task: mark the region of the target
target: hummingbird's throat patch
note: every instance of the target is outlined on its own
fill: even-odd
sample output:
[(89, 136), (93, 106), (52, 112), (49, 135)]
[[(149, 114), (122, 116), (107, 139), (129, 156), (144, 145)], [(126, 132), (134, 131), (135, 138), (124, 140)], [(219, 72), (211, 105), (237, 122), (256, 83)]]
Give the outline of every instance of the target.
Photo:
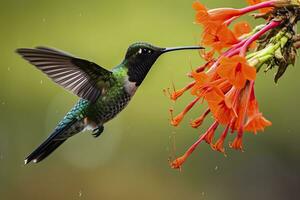
[(129, 95), (133, 96), (135, 93), (137, 89), (136, 82), (133, 82), (129, 81), (128, 77), (126, 77), (124, 81), (124, 86), (125, 90)]

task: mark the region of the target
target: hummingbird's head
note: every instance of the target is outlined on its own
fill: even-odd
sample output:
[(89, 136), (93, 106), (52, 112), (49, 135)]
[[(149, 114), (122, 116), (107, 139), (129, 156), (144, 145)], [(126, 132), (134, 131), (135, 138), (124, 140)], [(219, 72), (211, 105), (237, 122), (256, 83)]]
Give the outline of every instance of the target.
[(144, 79), (151, 68), (152, 66), (158, 58), (158, 57), (164, 53), (178, 50), (193, 49), (203, 49), (203, 47), (197, 46), (184, 47), (166, 48), (157, 47), (147, 43), (139, 42), (140, 43), (135, 43), (129, 46), (128, 50), (127, 51), (123, 63), (128, 69), (129, 82), (135, 82), (138, 87)]

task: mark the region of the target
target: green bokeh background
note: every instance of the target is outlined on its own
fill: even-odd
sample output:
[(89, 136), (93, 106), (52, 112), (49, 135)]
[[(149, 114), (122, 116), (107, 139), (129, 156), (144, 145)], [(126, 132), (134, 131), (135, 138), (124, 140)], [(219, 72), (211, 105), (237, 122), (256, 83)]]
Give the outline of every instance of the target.
[[(176, 111), (180, 111), (192, 98), (187, 95), (174, 105), (162, 92), (163, 88), (170, 87), (174, 83), (178, 89), (190, 81), (184, 74), (203, 62), (195, 51), (176, 52), (165, 55), (159, 59), (127, 108), (115, 119), (108, 123), (102, 136), (96, 140), (87, 132), (72, 138), (45, 161), (37, 165), (23, 165), (23, 159), (48, 135), (58, 122), (76, 101), (76, 97), (53, 83), (40, 72), (16, 55), (13, 51), (19, 47), (31, 47), (39, 45), (52, 46), (93, 61), (109, 69), (121, 62), (128, 45), (137, 41), (145, 41), (161, 46), (195, 45), (199, 39), (201, 29), (193, 23), (194, 13), (191, 7), (192, 0), (142, 0), (138, 1), (130, 0), (118, 1), (102, 0), (76, 1), (0, 0), (0, 59), (0, 200), (22, 199), (65, 200), (71, 199), (104, 200), (119, 199), (169, 200), (194, 199), (222, 200), (283, 199), (299, 199), (300, 173), (299, 100), (300, 70), (298, 61), (295, 67), (291, 67), (277, 85), (272, 82), (274, 72), (259, 75), (256, 86), (260, 107), (266, 117), (273, 122), (273, 126), (257, 136), (245, 134), (244, 146), (245, 152), (241, 153), (228, 149), (226, 157), (211, 150), (209, 146), (202, 144), (189, 159), (181, 172), (168, 168), (168, 158), (170, 154), (170, 138), (176, 137), (176, 155), (180, 155), (209, 124), (205, 123), (202, 129), (194, 130), (188, 126), (189, 120), (198, 116), (202, 108), (198, 107), (188, 115), (179, 128), (173, 128), (168, 123), (169, 117), (168, 108), (173, 105)], [(201, 0), (210, 8), (226, 6), (240, 7), (246, 5), (245, 1), (230, 0), (218, 1)], [(232, 141), (232, 135), (227, 141)]]

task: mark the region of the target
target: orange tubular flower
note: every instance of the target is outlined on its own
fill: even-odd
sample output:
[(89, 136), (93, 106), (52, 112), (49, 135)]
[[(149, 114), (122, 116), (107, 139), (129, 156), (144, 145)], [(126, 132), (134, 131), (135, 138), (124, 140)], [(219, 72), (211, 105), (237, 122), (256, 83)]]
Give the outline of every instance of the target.
[(272, 123), (263, 117), (262, 113), (257, 113), (257, 115), (253, 116), (252, 117), (248, 119), (248, 121), (245, 126), (245, 131), (254, 132), (255, 135), (258, 131), (264, 131), (264, 128), (272, 125)]
[(189, 84), (183, 88), (177, 91), (174, 91), (174, 92), (170, 94), (170, 98), (175, 101), (176, 99), (183, 95), (184, 91), (185, 92), (195, 85), (195, 82), (193, 82)]
[(205, 134), (204, 141), (205, 139), (206, 143), (211, 144), (216, 130), (219, 124), (216, 120), (207, 131)]
[(228, 107), (228, 105), (226, 105), (225, 100), (224, 100), (217, 104), (210, 103), (209, 106), (212, 112), (215, 119), (220, 123), (224, 125), (229, 124), (233, 118), (237, 117), (237, 115), (233, 107)]
[[(198, 102), (200, 98), (198, 98), (200, 97), (196, 98), (189, 104), (186, 107), (180, 114), (173, 118), (173, 116), (172, 116), (171, 123), (174, 126), (178, 126), (184, 117), (187, 112), (197, 103), (197, 100)], [(172, 112), (171, 110), (171, 116), (172, 114)]]
[(249, 33), (251, 30), (251, 29), (250, 25), (246, 22), (238, 22), (240, 23), (236, 23), (234, 26), (234, 32), (233, 30), (234, 35), (238, 38), (245, 34)]
[(217, 104), (221, 102), (224, 98), (224, 94), (223, 93), (220, 89), (219, 87), (213, 86), (208, 86), (208, 87), (204, 89), (203, 93), (204, 94), (199, 96), (203, 96), (206, 101), (210, 104)]
[(193, 71), (191, 74), (192, 78), (195, 79), (196, 83), (196, 85), (200, 85), (202, 86), (203, 84), (208, 82), (209, 77), (206, 73), (202, 71), (203, 72), (199, 72)]
[(217, 72), (221, 77), (225, 78), (236, 87), (238, 88), (242, 88), (244, 87), (247, 80), (255, 80), (256, 76), (256, 69), (248, 64), (245, 58), (240, 56), (234, 56), (230, 58), (224, 57), (223, 57), (220, 62), (220, 66), (218, 68)]
[(209, 107), (215, 119), (220, 123), (224, 125), (230, 124), (232, 120), (236, 117), (237, 117), (237, 114), (234, 107), (235, 102), (239, 93), (239, 89), (238, 91), (235, 87), (231, 87), (231, 89), (226, 92), (226, 94), (222, 100), (216, 103), (208, 101)]
[(230, 145), (230, 147), (236, 150), (242, 150), (242, 145), (243, 147), (242, 140), (242, 134), (240, 135), (238, 134), (234, 140)]
[(205, 45), (210, 46), (214, 49), (207, 55), (204, 57), (212, 57), (212, 52), (216, 51), (220, 53), (222, 49), (230, 46), (237, 43), (238, 41), (234, 35), (231, 30), (229, 30), (225, 21), (229, 20), (233, 17), (241, 15), (241, 12), (237, 9), (229, 8), (219, 9), (207, 10), (202, 4), (198, 2), (194, 2), (193, 5), (194, 10), (197, 12), (196, 17), (196, 23), (204, 25), (204, 33), (202, 37), (202, 44)]
[(210, 109), (207, 109), (200, 117), (196, 119), (191, 122), (191, 126), (194, 128), (197, 128), (202, 125), (203, 122), (206, 117), (210, 112)]
[(221, 135), (221, 136), (217, 141), (215, 144), (211, 145), (211, 146), (213, 149), (222, 153), (225, 153), (224, 142), (228, 133), (229, 129), (229, 125), (226, 126), (228, 127), (226, 127)]
[(218, 22), (210, 21), (211, 22), (207, 22), (206, 25), (203, 36), (202, 37), (202, 44), (207, 46), (211, 46), (213, 49), (214, 50), (220, 53), (223, 48), (226, 48), (231, 46), (237, 43), (239, 41), (238, 40), (230, 29), (224, 24), (219, 24)]
[(226, 22), (224, 21), (228, 20), (233, 17), (238, 16), (242, 14), (240, 10), (232, 8), (223, 8), (207, 10), (206, 7), (199, 2), (194, 2), (192, 5), (192, 6), (197, 13), (196, 16), (196, 22), (201, 23), (199, 24), (204, 24), (208, 21), (217, 21), (221, 23)]
[(210, 17), (211, 20), (216, 21), (221, 21), (225, 22), (227, 20), (231, 19), (233, 17), (240, 16), (242, 14), (240, 10), (239, 9), (229, 8), (218, 8), (216, 9), (212, 9), (208, 11), (208, 13)]
[(248, 108), (248, 104), (250, 96), (250, 89), (251, 91), (253, 86), (253, 82), (251, 83), (247, 82), (247, 85), (243, 89), (239, 95), (240, 97), (237, 103), (236, 110), (237, 108), (237, 117), (233, 119), (232, 124), (231, 122), (232, 128), (231, 126), (232, 131), (236, 131), (238, 132), (236, 137), (232, 143), (230, 145), (231, 148), (238, 150), (242, 150), (242, 139), (244, 131), (244, 122), (246, 117), (246, 113)]
[(213, 57), (215, 53), (215, 50), (214, 49), (210, 51), (206, 52), (203, 48), (203, 50), (200, 50), (200, 55), (205, 61), (209, 61), (208, 62), (213, 60)]
[(183, 156), (177, 158), (177, 159), (170, 163), (171, 167), (174, 169), (180, 169), (183, 164), (186, 160), (190, 154), (186, 154), (188, 153), (184, 154)]
[(255, 98), (254, 91), (252, 90), (250, 99), (248, 107), (248, 111), (247, 116), (248, 114), (248, 119), (244, 127), (245, 130), (251, 132), (252, 132), (255, 134), (259, 131), (263, 131), (265, 127), (273, 125), (272, 124), (272, 123), (263, 117), (262, 113), (260, 112), (259, 112), (257, 100)]

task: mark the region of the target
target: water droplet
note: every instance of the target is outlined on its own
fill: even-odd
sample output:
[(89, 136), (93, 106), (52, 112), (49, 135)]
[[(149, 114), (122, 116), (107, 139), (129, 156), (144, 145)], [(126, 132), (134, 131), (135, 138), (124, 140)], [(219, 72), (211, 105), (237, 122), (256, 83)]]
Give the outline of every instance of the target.
[(40, 84), (43, 84), (43, 80), (42, 81), (41, 79)]
[(205, 192), (202, 192), (202, 196), (206, 195), (205, 194)]
[(215, 166), (215, 170), (217, 171), (219, 169), (218, 166)]
[(44, 18), (41, 20), (44, 22), (46, 22), (46, 19)]
[(82, 197), (82, 191), (80, 190), (78, 194), (79, 197)]

